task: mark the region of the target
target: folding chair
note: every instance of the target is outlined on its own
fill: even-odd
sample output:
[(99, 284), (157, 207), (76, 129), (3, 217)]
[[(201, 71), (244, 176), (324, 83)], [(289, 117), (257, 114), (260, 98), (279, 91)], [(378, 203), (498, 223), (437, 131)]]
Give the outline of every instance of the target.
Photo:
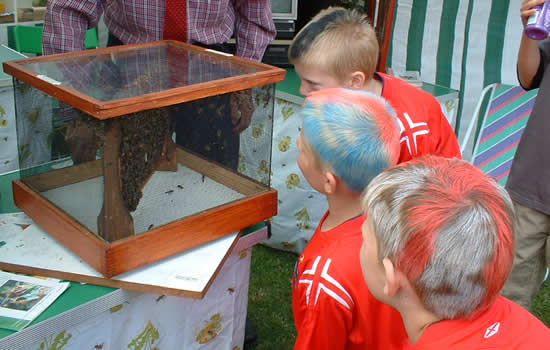
[(488, 86), (484, 89), (474, 112), (474, 116), (461, 143), (461, 149), (463, 153), (477, 124), (473, 140), (472, 163), (489, 175), (495, 178), (501, 185), (505, 185), (518, 144), (533, 107), (539, 89), (527, 91), (519, 86), (496, 83)]
[(43, 30), (42, 26), (34, 26), (16, 25), (14, 28), (15, 50), (20, 52), (27, 53), (31, 53), (39, 55), (43, 54), (42, 53), (42, 34)]
[(97, 48), (99, 47), (98, 38), (98, 29), (99, 28), (95, 27), (87, 30), (84, 42), (86, 50), (87, 49), (92, 49)]
[[(42, 55), (42, 43), (43, 27), (40, 25), (35, 26), (17, 25), (13, 29), (14, 34), (15, 50), (20, 52), (31, 53), (38, 55)], [(98, 36), (97, 27), (87, 30), (84, 43), (87, 49), (96, 48), (98, 47)]]

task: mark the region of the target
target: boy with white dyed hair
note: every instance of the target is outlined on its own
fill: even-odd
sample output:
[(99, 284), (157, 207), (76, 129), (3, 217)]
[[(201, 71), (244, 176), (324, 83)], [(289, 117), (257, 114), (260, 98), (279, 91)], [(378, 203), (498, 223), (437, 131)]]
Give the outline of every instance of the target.
[(379, 47), (375, 31), (364, 15), (356, 11), (337, 7), (330, 7), (321, 11), (306, 24), (295, 37), (290, 47), (288, 56), (301, 80), (300, 94), (307, 97), (313, 92), (321, 89), (340, 87), (371, 92), (386, 99), (396, 112), (400, 133), (400, 146), (399, 163), (418, 157), (430, 154), (461, 158), (460, 148), (455, 134), (441, 108), (439, 101), (432, 95), (396, 77), (375, 71), (379, 54)]
[(297, 142), (299, 151), (297, 162), (303, 174), (314, 189), (325, 195), (328, 201), (328, 209), (296, 265), (293, 280), (293, 310), (297, 333), (297, 338), (294, 349), (336, 350), (341, 349), (403, 349), (409, 345), (400, 315), (395, 309), (381, 303), (372, 296), (363, 280), (359, 258), (359, 251), (361, 244), (361, 226), (366, 218), (362, 214), (360, 194), (369, 181), (385, 169), (397, 163), (399, 155), (399, 131), (393, 110), (383, 98), (364, 91), (337, 88), (318, 91), (307, 97), (301, 114), (304, 119), (300, 136)]
[(363, 242), (360, 258), (365, 280), (372, 294), (381, 301), (394, 307), (401, 313), (410, 340), (416, 349), (546, 349), (550, 343), (550, 329), (520, 306), (498, 294), (504, 284), (512, 266), (514, 248), (513, 207), (509, 194), (492, 179), (468, 162), (431, 156), (413, 160), (385, 171), (370, 182), (363, 196), (363, 205), (368, 218), (363, 225)]

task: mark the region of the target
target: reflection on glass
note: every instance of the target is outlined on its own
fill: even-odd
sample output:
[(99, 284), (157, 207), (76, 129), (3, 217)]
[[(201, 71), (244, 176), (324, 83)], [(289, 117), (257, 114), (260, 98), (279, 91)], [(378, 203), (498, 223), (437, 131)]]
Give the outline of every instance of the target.
[[(19, 80), (15, 80), (17, 128), (22, 181), (90, 231), (110, 242), (132, 235), (139, 234), (180, 219), (245, 197), (251, 194), (232, 185), (243, 182), (242, 177), (255, 180), (269, 186), (271, 171), (271, 147), (274, 101), (274, 84), (206, 98), (170, 106), (142, 111), (104, 120), (99, 120), (40, 91)], [(240, 132), (235, 132), (233, 128), (242, 115), (251, 114), (250, 124)], [(213, 169), (220, 177), (210, 176), (206, 169)], [(261, 191), (257, 185), (251, 185), (251, 191)]]
[(84, 94), (103, 101), (107, 101), (138, 96), (174, 88), (242, 75), (249, 74), (256, 72), (257, 68), (233, 61), (229, 61), (222, 56), (214, 55), (192, 50), (185, 47), (168, 43), (159, 45), (136, 48), (129, 50), (116, 50), (109, 52), (98, 53), (94, 51), (87, 55), (79, 55), (60, 58), (57, 60), (22, 64), (25, 68), (71, 87)]

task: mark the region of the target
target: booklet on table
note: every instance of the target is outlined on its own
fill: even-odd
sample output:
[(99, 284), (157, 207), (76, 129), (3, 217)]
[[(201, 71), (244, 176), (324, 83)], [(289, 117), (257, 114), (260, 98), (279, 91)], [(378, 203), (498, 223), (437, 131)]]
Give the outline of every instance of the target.
[(22, 275), (0, 271), (0, 328), (3, 328), (17, 331), (27, 326), (64, 292), (70, 286), (69, 282), (62, 282), (56, 279)]

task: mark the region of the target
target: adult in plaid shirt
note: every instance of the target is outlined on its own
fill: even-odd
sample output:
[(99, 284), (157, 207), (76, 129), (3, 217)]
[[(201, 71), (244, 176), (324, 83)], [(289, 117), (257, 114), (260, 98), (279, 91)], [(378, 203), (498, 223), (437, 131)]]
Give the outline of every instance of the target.
[[(44, 54), (50, 54), (84, 49), (84, 40), (86, 29), (95, 27), (103, 12), (105, 23), (111, 35), (124, 44), (138, 43), (166, 39), (171, 39), (208, 45), (225, 43), (234, 34), (237, 41), (237, 56), (257, 61), (261, 60), (267, 46), (274, 38), (276, 33), (271, 10), (271, 0), (224, 0), (210, 1), (188, 0), (49, 0), (44, 25), (43, 48)], [(171, 26), (165, 28), (165, 23)]]
[[(49, 0), (47, 6), (43, 35), (43, 53), (50, 54), (71, 51), (83, 50), (86, 30), (96, 26), (102, 14), (109, 33), (108, 46), (146, 42), (165, 39), (177, 40), (208, 47), (220, 51), (228, 51), (227, 40), (234, 35), (236, 42), (236, 55), (252, 60), (260, 61), (268, 44), (272, 41), (276, 33), (271, 10), (271, 0), (219, 0), (215, 1), (181, 0)], [(180, 106), (174, 115), (181, 117), (176, 118), (176, 142), (208, 158), (236, 169), (238, 164), (239, 142), (239, 133), (246, 129), (250, 123), (254, 109), (250, 89), (237, 93), (222, 95)], [(199, 116), (197, 111), (205, 110), (205, 106), (226, 105), (225, 115), (206, 118)]]

